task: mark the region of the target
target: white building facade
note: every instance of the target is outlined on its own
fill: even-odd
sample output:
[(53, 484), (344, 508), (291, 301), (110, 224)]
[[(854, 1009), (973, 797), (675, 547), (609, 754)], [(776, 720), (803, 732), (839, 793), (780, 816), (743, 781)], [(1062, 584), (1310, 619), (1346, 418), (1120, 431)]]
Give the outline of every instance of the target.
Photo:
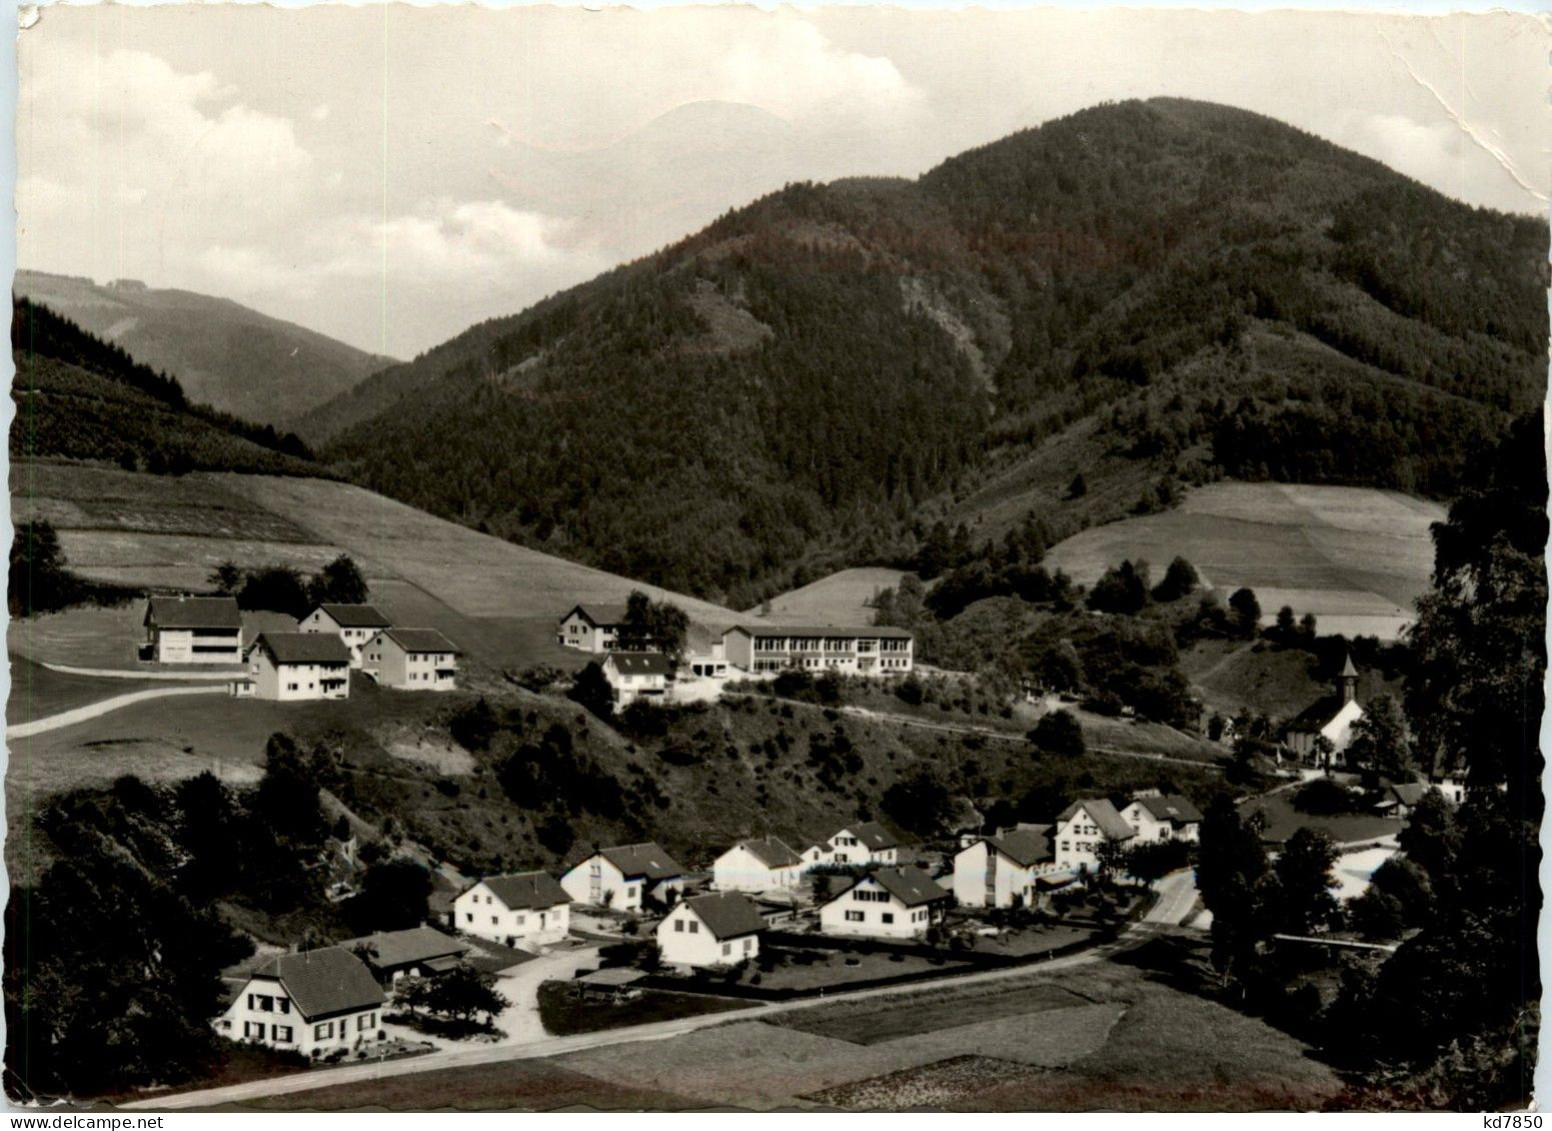
[(820, 930), (825, 935), (907, 939), (921, 938), (942, 915), (950, 898), (950, 893), (919, 868), (909, 867), (897, 869), (883, 869), (860, 878), (854, 885), (822, 906), (820, 913)]
[(460, 933), (486, 939), (510, 947), (532, 948), (553, 945), (565, 939), (569, 932), (569, 908), (572, 898), (552, 876), (542, 870), (484, 878), (456, 896), (452, 910), (452, 924)]
[(459, 652), (456, 646), (441, 633), (432, 629), (389, 628), (375, 633), (362, 649), (362, 667), (382, 686), (411, 691), (450, 691), (455, 689)]
[(336, 947), (277, 956), (258, 968), (213, 1024), (219, 1035), (316, 1058), (341, 1050), (349, 1051), (384, 1040), (380, 1013), (386, 997), (369, 970), (355, 955)]
[(864, 628), (833, 626), (810, 627), (767, 625), (729, 627), (723, 634), (727, 663), (751, 674), (775, 673), (786, 670), (831, 671), (847, 675), (903, 675), (913, 669), (913, 634), (906, 630), (887, 627)]
[(326, 603), (318, 606), (298, 622), (298, 630), (305, 633), (331, 633), (337, 635), (351, 651), (351, 668), (362, 668), (362, 650), (368, 641), (380, 631), (391, 626), (389, 620), (371, 605)]

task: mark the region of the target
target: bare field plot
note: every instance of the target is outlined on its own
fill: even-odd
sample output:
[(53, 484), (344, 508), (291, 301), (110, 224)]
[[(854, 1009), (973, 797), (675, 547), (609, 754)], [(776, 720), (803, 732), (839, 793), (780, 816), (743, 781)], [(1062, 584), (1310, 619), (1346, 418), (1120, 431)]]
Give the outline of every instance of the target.
[(1054, 983), (1041, 983), (1003, 993), (967, 994), (953, 999), (922, 1004), (845, 1003), (816, 1010), (792, 1013), (777, 1024), (862, 1045), (869, 1045), (962, 1025), (1069, 1008), (1090, 1003)]
[(1298, 614), (1315, 613), (1323, 632), (1363, 633), (1392, 638), (1412, 616), (1412, 601), (1428, 587), (1433, 552), (1429, 524), (1445, 517), (1442, 506), (1390, 492), (1357, 488), (1271, 484), (1221, 483), (1193, 489), (1180, 508), (1166, 513), (1125, 520), (1081, 532), (1050, 550), (1046, 562), (1088, 585), (1121, 559), (1146, 559), (1158, 574), (1175, 555), (1191, 561), (1207, 584), (1224, 594), (1245, 585), (1256, 591), (1268, 624), (1284, 603)]
[(802, 1098), (825, 1106), (864, 1111), (895, 1111), (922, 1108), (952, 1109), (988, 1087), (1000, 1086), (1040, 1074), (1041, 1069), (977, 1055), (959, 1055), (945, 1060), (818, 1092)]
[(320, 543), (278, 542), (182, 534), (168, 534), (115, 530), (84, 530), (59, 528), (60, 543), (72, 570), (89, 579), (134, 587), (204, 592), (210, 589), (209, 575), (218, 565), (230, 560), (243, 567), (288, 566), (310, 574), (340, 554), (340, 547)]
[[(773, 623), (872, 626), (874, 613), (872, 602), (876, 594), (883, 589), (897, 587), (905, 571), (882, 568), (857, 568), (839, 571), (808, 585), (771, 599), (770, 615), (763, 620)], [(757, 617), (760, 609), (748, 610), (745, 617)]]

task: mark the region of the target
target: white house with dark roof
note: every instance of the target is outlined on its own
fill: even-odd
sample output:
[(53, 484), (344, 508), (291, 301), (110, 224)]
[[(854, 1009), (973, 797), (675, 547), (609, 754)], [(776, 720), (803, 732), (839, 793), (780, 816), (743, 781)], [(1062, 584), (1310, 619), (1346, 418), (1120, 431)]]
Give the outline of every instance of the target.
[(807, 867), (823, 864), (858, 865), (882, 865), (891, 866), (897, 864), (902, 841), (878, 822), (858, 822), (840, 829), (826, 841), (812, 846), (801, 855)]
[(913, 670), (913, 634), (908, 630), (890, 627), (751, 625), (734, 625), (722, 634), (727, 663), (751, 674), (773, 673), (791, 669), (818, 672), (829, 670), (852, 675), (897, 675)]
[(661, 653), (611, 651), (599, 665), (604, 675), (614, 692), (616, 703), (623, 708), (638, 699), (657, 699), (666, 695), (668, 681), (674, 671), (673, 661)]
[(952, 895), (921, 869), (909, 866), (902, 868), (883, 868), (862, 877), (820, 908), (820, 929), (823, 934), (841, 936), (862, 936), (903, 939), (922, 937), (947, 908)]
[(1079, 800), (1071, 804), (1058, 816), (1053, 837), (1055, 849), (1055, 862), (1058, 868), (1075, 870), (1086, 866), (1090, 872), (1098, 871), (1100, 845), (1106, 841), (1129, 842), (1136, 836), (1136, 832), (1107, 798)]
[(531, 948), (552, 945), (565, 939), (569, 930), (569, 905), (574, 898), (550, 875), (542, 870), (483, 878), (455, 897), (451, 913), (452, 925), (461, 933), (487, 939), (511, 947)]
[(655, 934), (663, 962), (682, 970), (729, 965), (754, 958), (759, 952), (759, 935), (767, 926), (755, 903), (735, 891), (694, 897), (680, 901), (658, 925)]
[(374, 634), (362, 648), (362, 666), (380, 685), (408, 691), (449, 691), (455, 689), (459, 649), (446, 637), (434, 628), (386, 628)]
[(298, 621), (299, 631), (310, 633), (331, 633), (339, 636), (352, 652), (351, 667), (362, 668), (362, 649), (373, 636), (391, 625), (390, 620), (372, 606), (364, 604), (321, 603)]
[(684, 869), (657, 844), (647, 843), (600, 849), (574, 866), (561, 877), (559, 884), (574, 901), (587, 905), (627, 911), (639, 911), (650, 898), (665, 907), (677, 899), (685, 884)]
[(405, 977), (429, 977), (448, 972), (460, 965), (470, 949), (469, 945), (452, 936), (428, 926), (392, 931), (384, 931), (338, 943), (338, 947), (355, 955), (364, 962), (380, 984), (391, 985)]
[(1021, 826), (1002, 830), (995, 835), (976, 838), (955, 855), (953, 869), (953, 893), (960, 906), (994, 908), (1035, 907), (1037, 894), (1036, 876), (1053, 869), (1055, 862), (1050, 829)]
[(143, 622), (145, 634), (140, 650), (140, 659), (161, 663), (222, 664), (239, 665), (242, 661), (242, 618), (236, 600), (231, 597), (154, 596), (149, 599)]
[(557, 638), (560, 645), (591, 653), (601, 653), (613, 650), (617, 645), (619, 627), (625, 622), (627, 611), (624, 605), (577, 604), (560, 619)]
[(774, 836), (741, 840), (721, 854), (713, 863), (713, 884), (721, 892), (758, 892), (790, 890), (800, 886), (805, 861), (789, 845)]
[(349, 950), (337, 946), (276, 956), (259, 966), (212, 1024), (219, 1034), (236, 1041), (247, 1041), (315, 1058), (343, 1049), (349, 1051), (384, 1039), (380, 1015), (386, 996), (367, 966)]
[(302, 632), (272, 633), (261, 633), (248, 650), (249, 675), (246, 681), (252, 694), (259, 698), (281, 701), (296, 701), (349, 698), (351, 650), (337, 636)]
[(1121, 816), (1135, 832), (1139, 843), (1149, 843), (1174, 839), (1194, 842), (1198, 840), (1203, 814), (1189, 799), (1177, 794), (1167, 795), (1152, 793), (1137, 795), (1121, 812)]

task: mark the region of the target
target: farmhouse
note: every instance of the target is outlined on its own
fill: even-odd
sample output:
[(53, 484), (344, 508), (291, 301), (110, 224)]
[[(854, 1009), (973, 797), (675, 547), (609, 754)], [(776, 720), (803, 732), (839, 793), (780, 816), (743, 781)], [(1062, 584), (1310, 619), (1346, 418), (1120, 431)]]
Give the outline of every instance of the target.
[(866, 936), (886, 938), (918, 938), (924, 936), (932, 922), (941, 917), (952, 895), (923, 870), (913, 867), (880, 869), (860, 878), (850, 887), (824, 905), (820, 911), (821, 933), (840, 936)]
[(1345, 750), (1351, 741), (1353, 725), (1365, 714), (1356, 697), (1358, 674), (1349, 655), (1335, 681), (1336, 693), (1322, 698), (1303, 711), (1286, 725), (1283, 742), (1302, 762), (1320, 764), (1325, 768), (1345, 765)]
[(462, 933), (497, 942), (509, 947), (541, 947), (561, 942), (569, 932), (569, 906), (573, 897), (546, 871), (532, 871), (483, 878), (455, 897), (451, 914), (454, 927)]
[(1154, 792), (1137, 795), (1121, 813), (1121, 817), (1134, 831), (1140, 843), (1174, 839), (1196, 842), (1203, 816), (1194, 804), (1181, 795), (1164, 795)]
[(351, 651), (351, 666), (356, 669), (362, 667), (362, 648), (377, 632), (390, 626), (390, 621), (371, 605), (322, 603), (298, 621), (300, 631), (310, 633), (331, 633), (339, 636)]
[(164, 663), (214, 664), (239, 664), (242, 659), (242, 619), (236, 600), (230, 597), (211, 598), (176, 596), (154, 596), (149, 599), (143, 622), (146, 637), (138, 652), (142, 660)]
[(656, 926), (656, 937), (663, 963), (682, 969), (730, 965), (753, 958), (759, 953), (759, 935), (767, 925), (755, 904), (744, 895), (730, 892), (704, 895), (683, 900)]
[(811, 867), (817, 864), (870, 865), (896, 865), (902, 841), (877, 822), (862, 822), (841, 829), (822, 844), (811, 846), (803, 855), (804, 863)]
[(980, 837), (959, 851), (954, 858), (953, 893), (960, 906), (997, 908), (1034, 907), (1036, 900), (1036, 875), (1054, 866), (1054, 855), (1049, 828), (1018, 827), (1003, 830), (996, 835)]
[(386, 996), (367, 966), (348, 950), (337, 946), (276, 956), (257, 968), (214, 1023), (216, 1032), (233, 1040), (248, 1041), (314, 1058), (339, 1050), (348, 1050), (384, 1039), (385, 1034), (379, 1027), (379, 1013)]
[(560, 885), (574, 901), (594, 906), (639, 912), (650, 899), (665, 908), (676, 899), (684, 886), (683, 868), (658, 845), (648, 842), (598, 850), (561, 876)]
[(713, 863), (713, 883), (719, 891), (758, 892), (793, 889), (799, 885), (804, 868), (802, 858), (788, 845), (773, 835), (762, 838), (740, 841), (721, 854)]
[(293, 701), (349, 698), (350, 650), (337, 636), (310, 633), (290, 632), (286, 633), (262, 633), (248, 650), (251, 692), (259, 698), (281, 701)]
[(362, 649), (362, 666), (381, 685), (403, 690), (454, 690), (459, 649), (438, 630), (419, 628), (388, 628), (375, 633)]
[(749, 673), (770, 673), (793, 669), (811, 671), (833, 670), (843, 674), (874, 675), (904, 674), (913, 668), (913, 635), (909, 631), (891, 627), (851, 627), (829, 626), (812, 627), (763, 625), (729, 627), (722, 636), (728, 663)]
[(391, 985), (404, 977), (428, 977), (447, 972), (457, 966), (470, 949), (468, 945), (449, 935), (427, 926), (401, 930), (380, 932), (339, 943), (338, 947), (353, 954), (363, 962), (382, 985)]
[(622, 707), (640, 698), (656, 698), (666, 694), (668, 680), (675, 670), (672, 661), (660, 653), (644, 652), (614, 652), (609, 654), (599, 666), (614, 692), (616, 701)]
[(561, 645), (587, 652), (600, 653), (613, 650), (617, 645), (619, 627), (625, 622), (627, 613), (626, 606), (584, 605), (578, 604), (560, 619), (557, 639)]
[(1072, 869), (1085, 867), (1095, 872), (1100, 866), (1099, 850), (1105, 841), (1122, 842), (1130, 840), (1137, 834), (1107, 798), (1080, 800), (1068, 806), (1057, 818), (1054, 837), (1057, 868)]

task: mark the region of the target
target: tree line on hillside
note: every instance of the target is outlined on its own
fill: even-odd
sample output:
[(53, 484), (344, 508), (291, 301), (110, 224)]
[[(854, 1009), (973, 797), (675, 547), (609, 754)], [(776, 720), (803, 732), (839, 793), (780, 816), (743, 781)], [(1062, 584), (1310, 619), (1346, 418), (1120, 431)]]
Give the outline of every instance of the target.
[[(124, 349), (99, 338), (41, 304), (19, 296), (13, 299), (12, 345), (19, 369), (31, 374), (47, 373), (47, 388), (62, 392), (68, 391), (68, 375), (22, 365), (23, 360), (51, 359), (134, 390), (178, 414), (297, 461), (312, 461), (314, 457), (307, 445), (292, 432), (279, 433), (272, 425), (254, 423), (189, 400), (177, 378), (135, 361)], [(203, 467), (218, 470), (240, 470), (244, 468), (220, 466), (220, 461), (243, 458), (236, 452), (214, 455), (184, 443), (160, 448), (148, 442), (139, 445), (144, 450), (121, 449), (120, 462), (133, 458), (141, 469), (159, 473), (177, 473)], [(86, 459), (83, 452), (54, 450), (55, 444), (38, 450), (36, 428), (32, 454), (57, 454)], [(142, 431), (131, 426), (134, 408), (128, 405), (114, 415), (131, 435)], [(96, 453), (99, 459), (113, 449), (105, 444)]]
[(218, 594), (235, 597), (240, 609), (280, 612), (299, 620), (322, 603), (353, 604), (367, 603), (370, 595), (369, 587), (359, 568), (348, 554), (340, 554), (314, 574), (306, 576), (293, 567), (277, 565), (246, 569), (229, 560), (216, 567), (207, 579)]
[(31, 518), (22, 520), (15, 526), (10, 551), (7, 597), (9, 614), (14, 618), (54, 612), (82, 604), (121, 605), (139, 595), (138, 590), (89, 580), (71, 570), (55, 529), (46, 519)]

